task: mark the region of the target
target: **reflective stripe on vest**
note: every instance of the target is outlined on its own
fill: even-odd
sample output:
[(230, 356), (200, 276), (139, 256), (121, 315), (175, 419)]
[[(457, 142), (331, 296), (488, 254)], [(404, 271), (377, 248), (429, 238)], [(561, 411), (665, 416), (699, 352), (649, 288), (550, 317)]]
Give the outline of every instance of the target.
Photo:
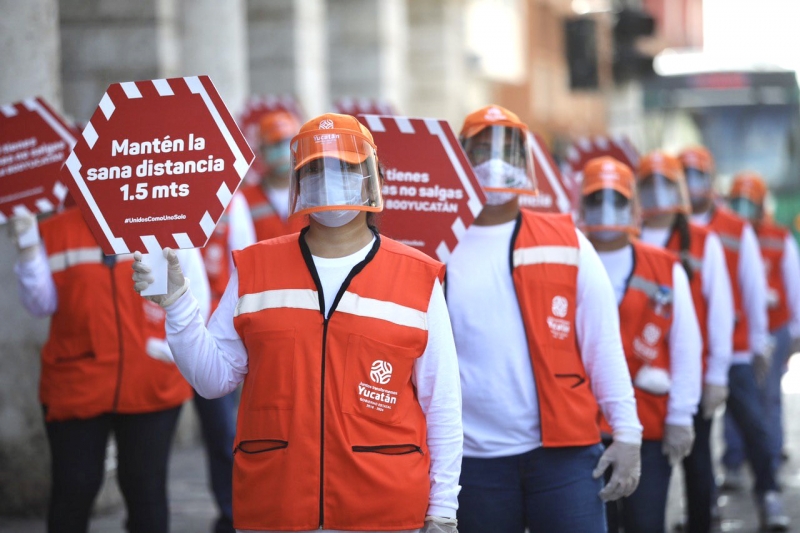
[[(411, 327), (427, 331), (427, 313), (394, 303), (360, 296), (350, 291), (345, 291), (335, 311), (363, 317), (379, 319), (402, 326)], [(239, 299), (234, 316), (261, 311), (266, 309), (285, 308), (305, 309), (319, 311), (319, 305), (318, 292), (310, 289), (281, 289), (265, 291), (254, 294), (245, 294)]]
[(268, 202), (264, 202), (264, 203), (252, 206), (250, 210), (251, 216), (254, 221), (269, 217), (275, 215), (275, 210)]
[(66, 268), (83, 264), (97, 264), (103, 262), (103, 255), (100, 247), (90, 247), (84, 248), (69, 249), (63, 252), (50, 255), (48, 259), (51, 273), (61, 272), (67, 269)]
[(740, 238), (722, 234), (718, 234), (718, 235), (721, 242), (724, 247), (737, 252), (740, 250)]
[(764, 237), (759, 237), (759, 243), (762, 249), (764, 248), (776, 251), (783, 251), (785, 242), (784, 240), (778, 238)]
[(664, 305), (671, 303), (673, 299), (673, 291), (668, 287), (662, 286), (654, 282), (641, 277), (637, 275), (633, 275), (630, 280), (628, 288), (631, 289), (638, 290), (644, 293), (650, 298)]
[(682, 261), (688, 263), (693, 272), (702, 272), (703, 260), (700, 258), (696, 257), (685, 251), (678, 253)]
[(513, 267), (548, 263), (551, 264), (560, 264), (572, 266), (579, 266), (580, 248), (564, 246), (535, 246), (537, 247), (522, 248), (514, 250), (513, 255)]

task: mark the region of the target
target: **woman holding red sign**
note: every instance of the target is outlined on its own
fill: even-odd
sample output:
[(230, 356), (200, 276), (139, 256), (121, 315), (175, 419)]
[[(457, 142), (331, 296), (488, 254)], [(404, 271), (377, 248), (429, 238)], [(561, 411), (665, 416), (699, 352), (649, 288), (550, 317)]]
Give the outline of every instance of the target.
[[(200, 393), (209, 397), (224, 395), (243, 382), (234, 456), (234, 526), (240, 530), (275, 531), (399, 531), (454, 532), (462, 440), (459, 377), (454, 343), (441, 284), (444, 266), (421, 253), (380, 235), (370, 223), (370, 215), (383, 209), (377, 151), (370, 132), (351, 115), (325, 114), (305, 124), (291, 142), (292, 165), (290, 207), (291, 217), (309, 216), (310, 225), (299, 233), (260, 242), (234, 254), (236, 267), (218, 308), (206, 328), (173, 252), (166, 253), (170, 263), (169, 295), (151, 298), (166, 308), (168, 337), (181, 371)], [(134, 262), (135, 289), (141, 291), (152, 282), (148, 266)]]

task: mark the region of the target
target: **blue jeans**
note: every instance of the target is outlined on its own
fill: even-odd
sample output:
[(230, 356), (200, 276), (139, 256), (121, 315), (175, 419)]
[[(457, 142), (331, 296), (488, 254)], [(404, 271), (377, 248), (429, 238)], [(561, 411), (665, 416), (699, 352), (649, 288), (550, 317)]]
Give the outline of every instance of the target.
[(639, 485), (632, 495), (615, 502), (609, 502), (607, 506), (608, 532), (618, 533), (620, 525), (626, 533), (663, 533), (665, 529), (665, 519), (667, 500), (670, 478), (672, 470), (667, 457), (662, 453), (662, 441), (644, 440), (642, 444), (641, 453), (641, 475)]
[(695, 441), (691, 452), (683, 461), (685, 478), (687, 513), (687, 533), (708, 533), (711, 527), (712, 513), (712, 501), (716, 491), (712, 461), (710, 437), (713, 419), (704, 419), (700, 411), (694, 416)]
[(214, 533), (229, 533), (234, 531), (232, 519), (232, 494), (233, 444), (236, 429), (235, 425), (236, 393), (234, 392), (220, 398), (208, 400), (195, 393), (194, 404), (199, 416), (204, 444), (207, 453), (209, 473), (212, 491), (220, 513), (215, 525)]
[[(769, 451), (773, 467), (777, 471), (781, 463), (781, 452), (783, 448), (783, 433), (781, 381), (789, 355), (791, 340), (787, 325), (774, 331), (772, 335), (775, 345), (771, 367), (763, 385), (760, 389), (760, 399), (763, 410), (769, 442)], [(744, 463), (745, 458), (744, 445), (739, 428), (734, 420), (726, 414), (725, 427), (726, 455), (725, 462), (726, 466), (739, 467)]]
[[(744, 451), (755, 476), (755, 493), (762, 496), (766, 491), (778, 491), (775, 476), (775, 469), (770, 458), (770, 440), (763, 406), (759, 398), (759, 391), (751, 364), (733, 364), (729, 372), (729, 395), (726, 406), (726, 428), (731, 425), (727, 423), (730, 419), (740, 428), (744, 443)], [(736, 449), (727, 447), (722, 461), (727, 468), (738, 468), (743, 462), (738, 461)]]
[(526, 527), (533, 533), (567, 532), (576, 533), (604, 533), (606, 529), (603, 503), (597, 495), (604, 485), (602, 479), (592, 479), (592, 473), (603, 451), (602, 444), (587, 447), (541, 448), (519, 455), (487, 459), (463, 457), (460, 483), (462, 487), (459, 497), (458, 526), (459, 533), (523, 533)]

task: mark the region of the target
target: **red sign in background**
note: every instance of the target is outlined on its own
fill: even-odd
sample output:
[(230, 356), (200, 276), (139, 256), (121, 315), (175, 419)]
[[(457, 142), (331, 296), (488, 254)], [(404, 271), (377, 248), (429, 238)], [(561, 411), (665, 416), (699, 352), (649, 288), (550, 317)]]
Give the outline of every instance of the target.
[(539, 212), (562, 213), (571, 213), (570, 184), (566, 183), (557, 165), (542, 138), (537, 134), (529, 132), (528, 137), (529, 146), (534, 163), (534, 169), (536, 177), (538, 193), (536, 196), (526, 195), (519, 195), (520, 206)]
[(259, 153), (260, 141), (260, 122), (265, 115), (278, 111), (285, 111), (294, 115), (300, 124), (304, 122), (301, 108), (298, 102), (291, 96), (286, 95), (282, 96), (269, 95), (267, 96), (254, 96), (249, 99), (239, 117), (238, 123), (250, 146), (255, 154), (255, 158), (245, 178), (246, 183), (251, 184), (259, 183), (262, 175), (266, 172), (266, 164)]
[(640, 156), (634, 145), (627, 136), (621, 135), (617, 136), (599, 136), (592, 138), (585, 137), (577, 140), (568, 148), (565, 166), (565, 181), (574, 183), (571, 188), (573, 192), (572, 197), (573, 205), (577, 212), (580, 201), (580, 188), (583, 177), (583, 169), (587, 162), (597, 157), (610, 156), (626, 164), (635, 172)]
[(157, 254), (163, 247), (188, 248), (203, 247), (255, 157), (208, 76), (114, 83), (108, 89), (63, 168), (63, 177), (105, 254), (123, 254), (138, 250)]
[(334, 104), (334, 109), (336, 113), (352, 115), (371, 115), (394, 116), (398, 114), (393, 105), (386, 101), (380, 99), (368, 98), (343, 97), (338, 99)]
[(357, 117), (371, 131), (378, 149), (378, 157), (385, 170), (385, 182), (383, 192), (385, 206), (380, 221), (381, 232), (392, 238), (421, 250), (435, 259), (445, 262), (466, 230), (480, 213), (485, 201), (485, 196), (459, 143), (448, 123), (444, 120), (366, 115)]
[(68, 189), (61, 180), (59, 169), (77, 140), (77, 132), (70, 126), (41, 98), (32, 98), (13, 104), (0, 106), (0, 224), (5, 223), (7, 218), (19, 213), (44, 213), (54, 210), (65, 198)]

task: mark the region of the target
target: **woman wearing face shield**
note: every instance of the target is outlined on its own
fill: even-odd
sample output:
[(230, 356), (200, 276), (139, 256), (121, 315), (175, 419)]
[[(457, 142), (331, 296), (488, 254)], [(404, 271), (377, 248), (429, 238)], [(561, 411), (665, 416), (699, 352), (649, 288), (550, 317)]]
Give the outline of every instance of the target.
[(691, 210), (682, 167), (678, 159), (663, 152), (657, 151), (643, 157), (637, 170), (637, 188), (641, 202), (643, 223), (640, 237), (643, 242), (672, 251), (680, 259), (689, 280), (694, 305), (703, 339), (703, 389), (700, 408), (694, 418), (695, 441), (691, 452), (683, 461), (686, 483), (687, 531), (691, 533), (707, 533), (711, 527), (715, 483), (712, 462), (710, 439), (712, 421), (716, 409), (725, 402), (728, 395), (728, 372), (732, 356), (733, 304), (731, 289), (722, 246), (717, 235), (705, 228), (687, 220)]
[[(496, 105), (469, 114), (461, 131), (461, 143), (487, 196), (487, 204), (448, 259), (447, 298), (457, 347), (463, 395), (464, 446), (458, 526), (463, 533), (522, 533), (527, 528), (531, 531), (605, 532), (603, 501), (614, 500), (632, 492), (638, 482), (641, 432), (619, 335), (619, 326), (612, 289), (594, 250), (568, 216), (542, 214), (519, 209), (518, 194), (535, 194), (531, 153), (527, 144), (528, 130), (515, 114)], [(612, 422), (614, 441), (604, 452), (597, 417), (599, 410)], [(601, 476), (610, 467), (614, 473), (604, 488)]]
[[(204, 395), (212, 397), (227, 393), (243, 382), (234, 455), (234, 526), (240, 531), (393, 531), (454, 532), (462, 441), (459, 380), (456, 355), (441, 283), (444, 266), (419, 252), (379, 235), (367, 218), (383, 208), (377, 153), (371, 134), (352, 116), (327, 114), (306, 123), (292, 141), (291, 217), (309, 215), (310, 226), (298, 233), (262, 242), (235, 253), (236, 270), (208, 327), (204, 327), (178, 267), (170, 260), (169, 295), (156, 298), (167, 310), (167, 333), (181, 372)], [(146, 266), (135, 263), (135, 288), (140, 291), (151, 282)]]
[(641, 460), (642, 473), (638, 488), (628, 497), (607, 506), (608, 530), (616, 532), (621, 526), (625, 532), (663, 532), (671, 467), (690, 453), (694, 437), (692, 418), (697, 409), (700, 395), (702, 341), (686, 274), (673, 254), (631, 239), (639, 225), (636, 189), (633, 174), (627, 166), (608, 156), (588, 161), (583, 173), (581, 211), (582, 223), (611, 280), (619, 306), (620, 330), (631, 380), (634, 386), (638, 415), (644, 427)]

